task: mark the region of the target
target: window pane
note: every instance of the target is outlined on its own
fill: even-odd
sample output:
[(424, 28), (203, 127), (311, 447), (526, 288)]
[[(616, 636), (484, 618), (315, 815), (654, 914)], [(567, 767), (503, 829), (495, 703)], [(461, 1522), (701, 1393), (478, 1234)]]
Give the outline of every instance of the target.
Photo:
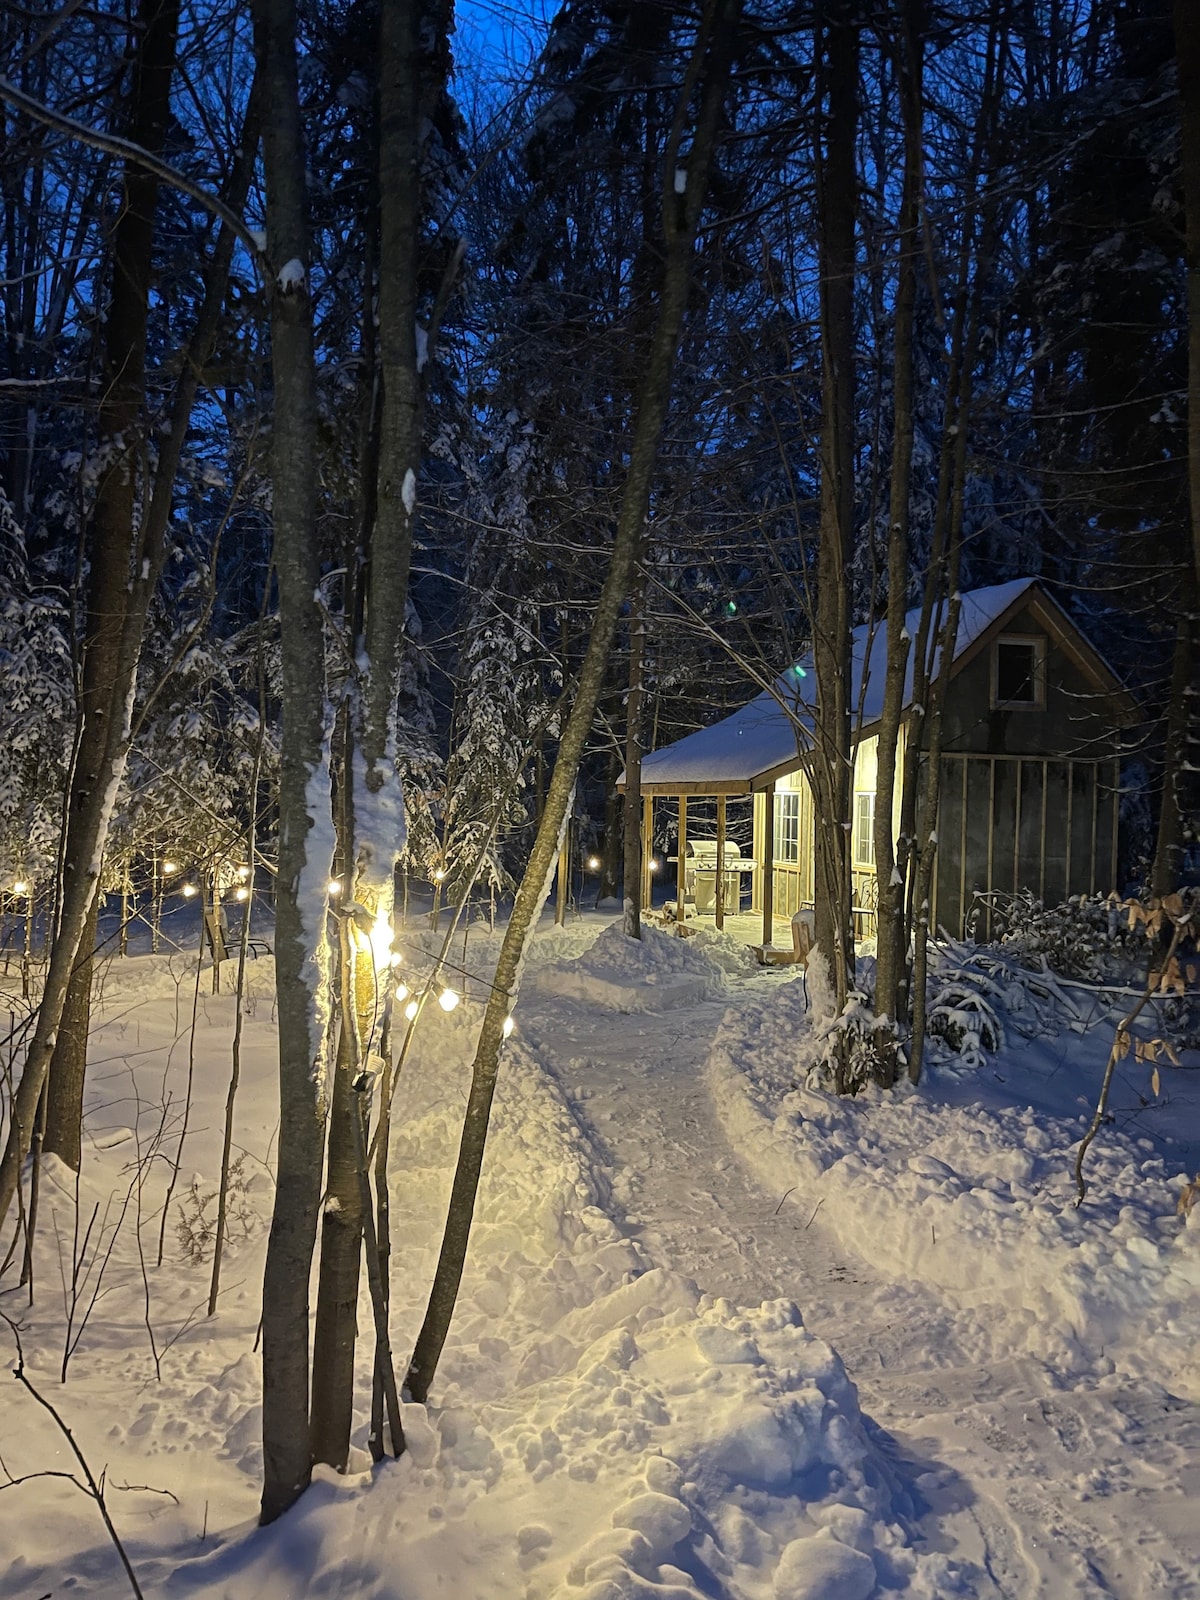
[(1037, 703), (1037, 650), (1033, 642), (999, 641), (996, 646), (996, 697), (998, 702)]

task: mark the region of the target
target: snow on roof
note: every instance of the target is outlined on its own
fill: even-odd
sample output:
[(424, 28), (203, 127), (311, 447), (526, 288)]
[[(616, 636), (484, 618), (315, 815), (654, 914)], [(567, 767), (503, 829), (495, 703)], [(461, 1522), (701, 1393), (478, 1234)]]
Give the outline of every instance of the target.
[[(811, 652), (779, 676), (773, 686), (731, 715), (643, 758), (641, 778), (644, 785), (707, 783), (750, 784), (760, 775), (796, 761), (800, 753), (810, 747), (816, 691), (815, 669)], [(856, 627), (852, 636), (852, 714), (867, 727), (882, 715), (887, 643), (886, 621)], [(955, 653), (956, 660), (1030, 589), (1037, 587), (1037, 579), (1027, 578), (963, 593)], [(912, 638), (916, 637), (920, 616), (919, 607), (907, 613), (904, 625)], [(911, 702), (913, 659), (910, 651), (905, 686), (904, 706)]]

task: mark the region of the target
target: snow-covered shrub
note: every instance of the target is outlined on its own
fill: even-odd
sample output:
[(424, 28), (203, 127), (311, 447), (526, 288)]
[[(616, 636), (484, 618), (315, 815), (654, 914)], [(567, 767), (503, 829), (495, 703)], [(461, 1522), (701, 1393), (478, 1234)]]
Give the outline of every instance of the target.
[(833, 1087), (843, 1093), (856, 1094), (873, 1080), (877, 1063), (873, 1042), (876, 1021), (867, 996), (856, 990), (852, 990), (840, 1015), (819, 1014), (814, 1004), (814, 1035), (820, 1047), (820, 1055), (807, 1074), (807, 1087)]
[(1097, 982), (1125, 979), (1132, 961), (1144, 952), (1145, 938), (1137, 929), (1132, 929), (1114, 897), (1074, 896), (1060, 905), (1046, 906), (1026, 890), (1014, 895), (995, 893), (977, 898), (991, 911), (994, 939), (1000, 947), (1024, 963), (1037, 968), (1044, 959), (1050, 969), (1062, 975)]
[(996, 988), (984, 974), (960, 969), (947, 969), (937, 973), (927, 1012), (927, 1034), (932, 1039), (937, 1039), (968, 1068), (979, 1068), (985, 1064), (985, 1052), (997, 1052), (1004, 1047), (1005, 1039), (1003, 1027), (984, 990)]

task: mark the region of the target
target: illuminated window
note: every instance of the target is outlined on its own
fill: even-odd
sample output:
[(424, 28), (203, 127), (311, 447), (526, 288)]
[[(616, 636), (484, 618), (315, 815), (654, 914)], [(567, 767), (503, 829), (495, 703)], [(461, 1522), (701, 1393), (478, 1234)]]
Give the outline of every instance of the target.
[(861, 867), (873, 867), (876, 861), (874, 834), (875, 812), (875, 793), (866, 791), (856, 793), (853, 841), (853, 857), (855, 865)]
[(776, 792), (774, 799), (774, 860), (789, 863), (799, 863), (800, 813), (800, 793), (796, 791)]
[(1028, 708), (1043, 706), (1045, 696), (1045, 639), (1035, 636), (1005, 636), (997, 640), (993, 648), (991, 704), (993, 708)]

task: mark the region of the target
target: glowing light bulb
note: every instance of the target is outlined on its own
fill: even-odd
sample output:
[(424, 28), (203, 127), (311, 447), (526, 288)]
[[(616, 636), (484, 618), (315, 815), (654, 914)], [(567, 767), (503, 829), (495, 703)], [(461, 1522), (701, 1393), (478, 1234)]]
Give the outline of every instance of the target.
[(339, 880), (331, 879), (327, 885), (327, 893), (331, 896), (335, 896), (341, 893), (342, 886)]
[(188, 883), (182, 886), (182, 893), (185, 898), (190, 898), (195, 896), (198, 892), (195, 885)]
[(504, 1038), (510, 1037), (514, 1031), (515, 1023), (513, 1016), (510, 1014), (504, 1018), (502, 1025), (502, 1033)]
[(438, 998), (438, 1002), (443, 1011), (450, 1013), (459, 1005), (460, 997), (454, 990), (447, 988), (442, 990)]
[(446, 874), (445, 869), (438, 867), (433, 874), (433, 881), (436, 883), (440, 883), (445, 880)]
[(407, 999), (409, 992), (408, 986), (400, 982), (396, 987), (395, 994), (397, 1001), (402, 1002)]
[(243, 885), (237, 888), (235, 897), (240, 902), (246, 901), (249, 897), (249, 889)]
[(240, 880), (244, 881), (248, 879), (250, 874), (249, 866), (243, 865), (238, 867), (237, 872), (237, 876)]
[(595, 856), (590, 856), (587, 861), (588, 869), (592, 871), (599, 870), (601, 863), (599, 858)]
[(797, 663), (794, 668), (794, 672), (796, 676), (803, 678), (807, 676), (806, 669)]
[(164, 860), (161, 867), (161, 870), (164, 876), (174, 875), (179, 869), (178, 864), (172, 860)]
[(649, 868), (652, 873), (657, 872), (660, 868), (660, 861), (656, 858), (652, 858), (649, 864)]
[(404, 1009), (404, 1015), (407, 1020), (411, 1021), (415, 1020), (419, 1009), (418, 1002), (414, 999), (407, 1004)]
[(12, 893), (17, 896), (24, 896), (28, 894), (28, 884), (23, 880), (14, 883)]
[(376, 968), (380, 968), (392, 962), (391, 944), (392, 940), (392, 930), (390, 918), (377, 914), (368, 933), (367, 938)]
[(402, 963), (403, 958), (401, 952), (395, 950), (391, 950), (388, 957), (388, 964), (393, 968), (399, 967)]

